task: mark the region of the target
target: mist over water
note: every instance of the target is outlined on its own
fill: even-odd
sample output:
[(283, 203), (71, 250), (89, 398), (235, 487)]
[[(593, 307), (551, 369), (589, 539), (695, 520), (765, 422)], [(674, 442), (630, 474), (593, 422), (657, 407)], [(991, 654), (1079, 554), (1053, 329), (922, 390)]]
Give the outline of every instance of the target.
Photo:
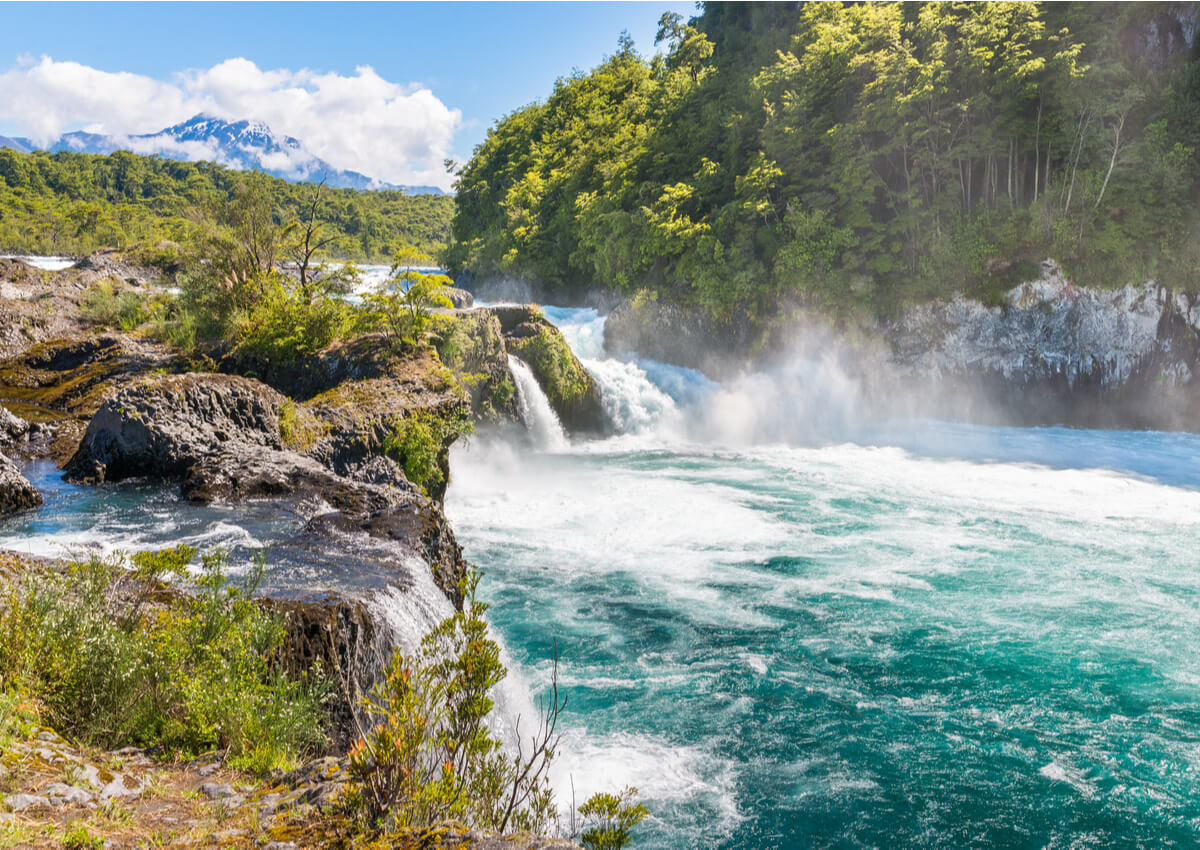
[(862, 387), (835, 359), (801, 353), (770, 371), (717, 385), (695, 372), (648, 361), (607, 359), (602, 350), (603, 318), (592, 311), (546, 310), (598, 381), (619, 434), (546, 453), (486, 433), (454, 451), (446, 509), (467, 557), (488, 571), (480, 591), (522, 677), (535, 692), (547, 686), (554, 641), (560, 652), (560, 682), (569, 697), (557, 779), (561, 801), (634, 783), (654, 813), (639, 847), (1193, 845), (1200, 839), (1200, 578), (1193, 545), (1200, 526), (1200, 436), (1188, 434), (981, 427), (923, 420), (872, 421), (862, 408)]

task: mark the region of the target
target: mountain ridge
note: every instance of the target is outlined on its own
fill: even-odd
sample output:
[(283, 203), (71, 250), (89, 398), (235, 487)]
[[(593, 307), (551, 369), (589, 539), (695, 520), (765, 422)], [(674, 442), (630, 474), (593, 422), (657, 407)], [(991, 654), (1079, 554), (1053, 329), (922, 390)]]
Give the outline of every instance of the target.
[(186, 120), (153, 133), (125, 135), (75, 131), (67, 133), (43, 147), (25, 138), (0, 136), (0, 148), (9, 147), (21, 152), (34, 150), (63, 151), (107, 155), (120, 150), (184, 161), (211, 161), (238, 170), (260, 171), (292, 182), (324, 181), (331, 187), (361, 190), (395, 190), (410, 194), (448, 194), (436, 186), (391, 184), (352, 170), (336, 168), (307, 150), (302, 142), (294, 137), (276, 134), (262, 121), (247, 119), (232, 121), (204, 113), (199, 113)]

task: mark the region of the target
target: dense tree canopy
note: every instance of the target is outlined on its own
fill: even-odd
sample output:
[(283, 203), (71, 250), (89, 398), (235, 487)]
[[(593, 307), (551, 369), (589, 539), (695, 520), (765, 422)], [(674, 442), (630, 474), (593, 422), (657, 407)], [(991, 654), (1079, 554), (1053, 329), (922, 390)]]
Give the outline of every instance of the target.
[(600, 67), (559, 80), (548, 99), (498, 121), (458, 175), (450, 266), (483, 277), (506, 274), (529, 278), (566, 294), (600, 286), (627, 291), (646, 288), (723, 313), (738, 308), (760, 316), (795, 298), (846, 310), (867, 306), (883, 313), (907, 301), (994, 285), (1000, 270), (1016, 261), (1057, 257), (1080, 281), (1115, 286), (1150, 276), (1191, 289), (1200, 285), (1200, 159), (1200, 64), (1184, 42), (1178, 4), (938, 3), (707, 4), (695, 20), (664, 15), (658, 38), (669, 50), (647, 61), (625, 39)]
[[(199, 220), (216, 218), (247, 181), (261, 183), (276, 223), (284, 224), (304, 217), (311, 204), (312, 184), (296, 184), (264, 175), (231, 170), (209, 163), (190, 163), (118, 152), (107, 157), (65, 152), (24, 154), (0, 147), (0, 252), (79, 254), (105, 247), (155, 249), (161, 242), (188, 243)], [(440, 250), (446, 242), (453, 201), (447, 196), (409, 196), (397, 191), (368, 192), (326, 188), (322, 194), (321, 214), (323, 247), (329, 254), (354, 260), (386, 262), (402, 247), (412, 244), (432, 254)]]

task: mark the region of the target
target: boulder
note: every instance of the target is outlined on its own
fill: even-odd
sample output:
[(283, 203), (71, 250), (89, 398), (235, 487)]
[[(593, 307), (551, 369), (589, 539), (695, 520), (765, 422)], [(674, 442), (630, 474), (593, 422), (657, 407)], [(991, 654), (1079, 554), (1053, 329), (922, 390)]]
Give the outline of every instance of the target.
[(453, 307), (458, 309), (469, 308), (473, 306), (474, 302), (474, 296), (467, 290), (455, 287), (446, 287), (444, 291), (451, 302)]
[(0, 454), (0, 515), (7, 515), (38, 507), (43, 503), (43, 497), (8, 457)]
[(5, 407), (0, 407), (0, 445), (7, 449), (28, 439), (32, 427), (30, 423), (14, 414)]
[(226, 375), (186, 374), (150, 377), (126, 388), (103, 404), (92, 419), (77, 450), (65, 467), (70, 480), (97, 483), (144, 475), (181, 479), (193, 465), (233, 444), (280, 450), (279, 410), (284, 398), (258, 381)]

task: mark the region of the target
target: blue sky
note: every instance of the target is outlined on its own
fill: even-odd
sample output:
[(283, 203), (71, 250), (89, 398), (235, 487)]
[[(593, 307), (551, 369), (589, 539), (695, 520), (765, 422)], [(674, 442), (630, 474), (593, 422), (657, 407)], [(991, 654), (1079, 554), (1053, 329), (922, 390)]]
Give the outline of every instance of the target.
[[(666, 10), (695, 15), (695, 3), (666, 2), (546, 3), (189, 4), (183, 3), (2, 3), (0, 13), (7, 37), (0, 51), (0, 134), (46, 138), (64, 130), (87, 128), (126, 134), (156, 131), (200, 103), (209, 111), (252, 110), (269, 114), (251, 115), (318, 147), (339, 168), (375, 162), (387, 180), (402, 172), (401, 151), (414, 178), (448, 154), (465, 159), (497, 118), (548, 93), (557, 77), (594, 66), (615, 49), (621, 30), (628, 30), (642, 54), (652, 55), (658, 18)], [(397, 140), (388, 151), (378, 148), (380, 133)], [(340, 125), (345, 138), (340, 147), (330, 125)]]

